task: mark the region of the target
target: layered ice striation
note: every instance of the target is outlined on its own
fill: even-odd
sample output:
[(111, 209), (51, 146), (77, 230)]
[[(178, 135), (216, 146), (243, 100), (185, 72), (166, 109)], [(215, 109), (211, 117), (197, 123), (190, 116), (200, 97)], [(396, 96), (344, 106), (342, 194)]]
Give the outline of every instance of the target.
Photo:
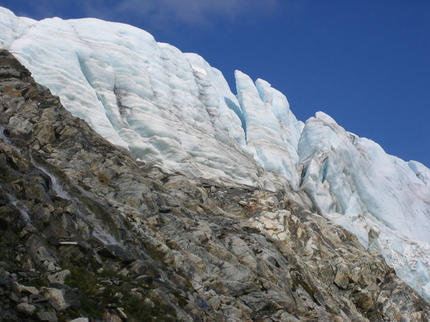
[(298, 191), (305, 190), (320, 213), (354, 233), (365, 247), (379, 251), (402, 278), (430, 300), (430, 170), (416, 161), (406, 162), (385, 153), (381, 147), (372, 141), (347, 132), (326, 114), (319, 112), (304, 123), (296, 119), (285, 96), (263, 80), (252, 81), (250, 77), (239, 71), (235, 72), (237, 96), (232, 93), (222, 73), (196, 54), (184, 53), (170, 45), (156, 42), (150, 34), (132, 26), (93, 19), (65, 20), (55, 18), (38, 21), (17, 17), (7, 9), (0, 8), (0, 46), (10, 50), (30, 70), (37, 81), (50, 88), (72, 114), (85, 120), (100, 134), (114, 144), (124, 147), (140, 159), (175, 171), (179, 170), (191, 175), (225, 182), (238, 183), (273, 190), (286, 187)]

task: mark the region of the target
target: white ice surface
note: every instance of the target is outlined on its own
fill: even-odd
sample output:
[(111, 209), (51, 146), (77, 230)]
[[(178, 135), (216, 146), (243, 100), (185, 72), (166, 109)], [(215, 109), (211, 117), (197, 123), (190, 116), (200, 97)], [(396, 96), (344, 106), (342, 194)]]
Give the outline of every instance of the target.
[[(298, 149), (303, 170), (301, 187), (307, 191), (322, 214), (354, 233), (365, 246), (377, 247), (389, 264), (395, 268), (398, 275), (428, 298), (430, 294), (421, 287), (429, 283), (430, 265), (430, 207), (429, 170), (421, 164), (415, 161), (407, 162), (385, 153), (379, 145), (372, 141), (347, 132), (326, 114), (319, 112), (307, 121), (300, 139)], [(371, 229), (379, 234), (376, 239), (369, 240), (368, 235)]]
[(149, 33), (129, 25), (107, 22), (95, 19), (63, 20), (58, 18), (46, 19), (39, 22), (23, 19), (23, 25), (30, 25), (23, 33), (19, 27), (21, 18), (17, 18), (9, 10), (1, 9), (0, 34), (4, 39), (2, 47), (7, 48), (31, 71), (36, 80), (51, 89), (54, 94), (59, 96), (63, 104), (72, 114), (85, 120), (100, 134), (114, 144), (127, 148), (137, 157), (150, 163), (160, 163), (173, 170), (181, 170), (196, 176), (230, 181), (273, 189), (286, 183), (275, 183), (275, 176), (262, 170), (251, 156), (242, 149), (246, 144), (238, 102), (220, 71), (212, 67), (202, 58), (195, 54), (184, 54), (169, 44), (157, 43)]
[(430, 300), (430, 170), (417, 161), (407, 162), (386, 154), (381, 147), (372, 141), (345, 131), (329, 116), (321, 112), (304, 123), (296, 119), (285, 96), (260, 78), (255, 83), (245, 73), (235, 71), (237, 95), (232, 93), (222, 73), (196, 54), (184, 53), (169, 44), (159, 43), (148, 33), (132, 26), (93, 19), (65, 20), (55, 18), (39, 21), (17, 17), (7, 9), (0, 8), (0, 47), (9, 49), (32, 73), (36, 80), (49, 88), (72, 114), (85, 120), (99, 133), (114, 144), (127, 148), (138, 158), (146, 162), (160, 164), (172, 170), (180, 170), (195, 176), (250, 185), (273, 190), (288, 185), (295, 190), (305, 190), (322, 214), (354, 233), (365, 246), (379, 250), (401, 278)]

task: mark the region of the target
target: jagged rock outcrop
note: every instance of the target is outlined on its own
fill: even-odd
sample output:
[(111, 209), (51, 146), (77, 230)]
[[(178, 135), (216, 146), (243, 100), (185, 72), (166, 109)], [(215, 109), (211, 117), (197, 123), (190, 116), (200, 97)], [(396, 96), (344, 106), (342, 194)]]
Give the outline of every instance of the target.
[(140, 321), (148, 320), (247, 321), (343, 320), (362, 321), (402, 320), (425, 321), (429, 319), (430, 306), (399, 278), (380, 256), (363, 248), (355, 236), (316, 213), (305, 193), (286, 191), (271, 192), (241, 185), (226, 185), (188, 177), (182, 173), (172, 172), (137, 161), (128, 152), (109, 143), (96, 133), (83, 121), (74, 117), (62, 107), (58, 98), (51, 95), (49, 90), (35, 83), (28, 71), (7, 51), (0, 51), (0, 291), (0, 312), (4, 321), (58, 321), (82, 318)]

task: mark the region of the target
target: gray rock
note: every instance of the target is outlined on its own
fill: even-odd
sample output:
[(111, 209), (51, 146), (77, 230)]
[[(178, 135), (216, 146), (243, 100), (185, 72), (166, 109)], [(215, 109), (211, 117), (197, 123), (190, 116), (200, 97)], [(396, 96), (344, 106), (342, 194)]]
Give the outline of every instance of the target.
[(33, 315), (36, 310), (36, 306), (26, 303), (19, 303), (16, 308), (20, 312), (30, 316)]
[(51, 283), (55, 283), (64, 284), (65, 280), (71, 273), (69, 270), (62, 270), (62, 271), (48, 275), (48, 281)]
[(37, 317), (38, 317), (40, 321), (53, 322), (57, 322), (58, 320), (56, 313), (53, 311), (41, 311), (37, 313)]
[(219, 297), (217, 296), (215, 296), (211, 298), (208, 302), (212, 308), (216, 311), (219, 310), (219, 309), (221, 305), (221, 301)]
[(15, 130), (17, 134), (20, 134), (25, 135), (30, 133), (33, 128), (33, 126), (30, 121), (21, 117), (17, 116), (14, 116), (10, 118), (9, 123), (8, 125)]
[(20, 284), (16, 282), (13, 283), (13, 288), (15, 292), (19, 295), (24, 294), (38, 295), (39, 294), (39, 290), (35, 287), (31, 286), (25, 286)]
[(348, 288), (349, 282), (348, 276), (343, 272), (338, 270), (335, 276), (334, 283), (340, 288), (345, 290)]
[(42, 291), (45, 297), (49, 299), (49, 301), (54, 308), (58, 311), (62, 311), (69, 307), (65, 300), (63, 290), (58, 289), (54, 288), (43, 288)]

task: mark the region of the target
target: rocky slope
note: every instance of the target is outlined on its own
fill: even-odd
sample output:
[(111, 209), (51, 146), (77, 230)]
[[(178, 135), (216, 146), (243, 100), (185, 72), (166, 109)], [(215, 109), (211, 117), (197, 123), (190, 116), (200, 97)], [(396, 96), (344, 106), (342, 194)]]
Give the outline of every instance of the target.
[(230, 185), (194, 178), (137, 161), (127, 151), (112, 145), (96, 133), (83, 121), (72, 116), (46, 88), (35, 83), (30, 74), (9, 52), (2, 50), (0, 56), (0, 292), (1, 319), (5, 321), (63, 321), (81, 317), (93, 319), (141, 321), (149, 320), (224, 321), (364, 320), (402, 320), (425, 321), (429, 319), (430, 306), (399, 278), (380, 256), (364, 249), (355, 236), (316, 213), (307, 194), (283, 190), (275, 193), (243, 185)]

